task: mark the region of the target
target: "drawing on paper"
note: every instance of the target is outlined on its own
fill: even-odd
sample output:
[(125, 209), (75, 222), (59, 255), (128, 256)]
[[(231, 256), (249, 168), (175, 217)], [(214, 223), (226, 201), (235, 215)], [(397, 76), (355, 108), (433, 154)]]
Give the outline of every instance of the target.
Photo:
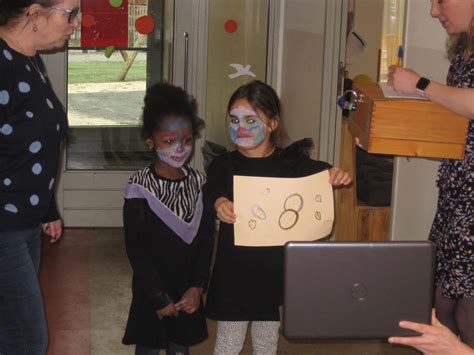
[(303, 198), (300, 194), (296, 193), (287, 197), (284, 203), (284, 210), (296, 210), (294, 211), (299, 212), (302, 210), (303, 206)]
[(322, 218), (321, 213), (320, 211), (316, 211), (315, 213), (315, 217), (317, 220), (321, 220)]
[(249, 219), (248, 225), (250, 229), (254, 230), (256, 227), (257, 221), (253, 219), (251, 219), (250, 221)]
[(253, 205), (251, 208), (253, 216), (259, 219), (264, 220), (268, 217), (267, 216), (264, 210), (258, 205)]
[(322, 196), (319, 194), (318, 193), (315, 197), (315, 201), (319, 203), (323, 202), (322, 201)]
[(282, 213), (279, 218), (279, 224), (280, 228), (284, 230), (288, 230), (294, 227), (297, 223), (299, 218), (299, 213), (295, 210), (291, 209), (287, 209), (282, 212)]

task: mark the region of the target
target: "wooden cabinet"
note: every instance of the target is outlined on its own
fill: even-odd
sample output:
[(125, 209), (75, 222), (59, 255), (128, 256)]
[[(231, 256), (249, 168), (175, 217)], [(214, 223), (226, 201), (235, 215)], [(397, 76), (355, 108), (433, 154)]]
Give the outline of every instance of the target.
[(373, 207), (358, 203), (356, 193), (355, 149), (352, 136), (349, 130), (349, 123), (344, 119), (342, 123), (340, 167), (351, 174), (353, 182), (349, 188), (342, 188), (337, 191), (336, 202), (335, 229), (335, 238), (339, 241), (388, 241), (390, 221), (390, 207)]

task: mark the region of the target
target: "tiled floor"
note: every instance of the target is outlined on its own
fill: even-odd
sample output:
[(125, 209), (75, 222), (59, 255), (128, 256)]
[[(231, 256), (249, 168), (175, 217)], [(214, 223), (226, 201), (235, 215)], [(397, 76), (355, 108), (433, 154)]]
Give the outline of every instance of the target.
[[(40, 277), (44, 296), (50, 336), (49, 355), (111, 355), (134, 354), (134, 347), (121, 345), (121, 341), (129, 308), (130, 294), (131, 272), (124, 249), (122, 229), (67, 229), (63, 238), (57, 245), (44, 244), (42, 266)], [(374, 354), (419, 354), (408, 348), (395, 347), (381, 341), (329, 341), (309, 343), (290, 343), (284, 337), (280, 337), (279, 354), (369, 355)], [(190, 349), (192, 354), (211, 354), (215, 338), (215, 322), (209, 320), (210, 339)], [(242, 354), (251, 354), (251, 346), (248, 337)]]

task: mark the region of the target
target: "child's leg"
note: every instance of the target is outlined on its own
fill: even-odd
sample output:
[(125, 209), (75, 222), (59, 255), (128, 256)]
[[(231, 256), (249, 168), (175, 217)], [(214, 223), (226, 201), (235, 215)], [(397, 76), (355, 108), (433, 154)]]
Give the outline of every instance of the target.
[(214, 355), (238, 355), (242, 349), (244, 344), (248, 325), (248, 321), (217, 321), (217, 329), (216, 342), (214, 351)]
[(166, 355), (189, 355), (189, 348), (185, 346), (180, 345), (173, 343), (169, 343), (168, 349), (166, 351)]
[(455, 317), (457, 326), (461, 339), (472, 348), (474, 348), (474, 298), (466, 298), (457, 301), (455, 313)]
[(278, 345), (279, 332), (280, 322), (276, 321), (253, 321), (251, 331), (252, 339), (253, 355), (271, 355), (276, 354)]
[(137, 344), (136, 346), (135, 355), (159, 355), (159, 353), (160, 349), (147, 347), (148, 346), (139, 345)]

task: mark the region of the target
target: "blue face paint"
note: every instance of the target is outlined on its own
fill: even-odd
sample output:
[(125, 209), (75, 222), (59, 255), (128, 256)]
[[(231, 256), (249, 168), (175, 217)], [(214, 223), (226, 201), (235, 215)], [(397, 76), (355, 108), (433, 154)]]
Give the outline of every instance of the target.
[(159, 145), (156, 149), (156, 154), (160, 160), (175, 168), (181, 168), (188, 159), (192, 151), (192, 142), (193, 144), (192, 130), (190, 122), (180, 117), (176, 117), (165, 122), (160, 128), (157, 139)]
[(255, 148), (263, 142), (266, 136), (266, 127), (262, 120), (258, 116), (256, 112), (248, 110), (241, 106), (237, 106), (239, 107), (232, 109), (229, 113), (231, 117), (229, 127), (230, 137), (233, 143), (239, 147), (248, 149)]

